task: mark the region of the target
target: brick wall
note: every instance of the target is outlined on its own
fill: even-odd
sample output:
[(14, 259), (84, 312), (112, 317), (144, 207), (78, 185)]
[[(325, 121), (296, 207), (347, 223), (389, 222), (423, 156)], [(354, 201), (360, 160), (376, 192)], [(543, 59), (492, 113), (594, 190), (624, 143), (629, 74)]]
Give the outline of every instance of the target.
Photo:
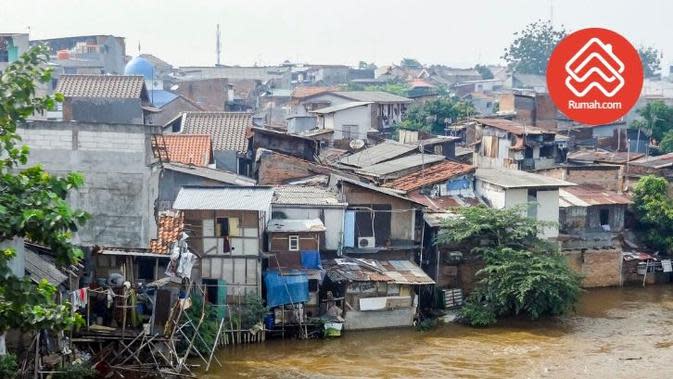
[(617, 166), (600, 166), (575, 167), (563, 167), (537, 171), (536, 173), (547, 176), (568, 181), (577, 184), (591, 184), (600, 186), (608, 190), (615, 191), (620, 191), (622, 180), (621, 167)]
[(262, 153), (259, 159), (257, 168), (258, 180), (258, 184), (263, 185), (268, 185), (283, 184), (290, 180), (303, 178), (314, 175), (323, 174), (329, 174), (329, 169), (298, 158), (293, 157), (268, 151)]
[(599, 287), (616, 286), (620, 285), (621, 281), (622, 255), (620, 250), (612, 249), (591, 249), (584, 251), (565, 251), (561, 253), (566, 259), (573, 270), (583, 275), (582, 287), (587, 288)]

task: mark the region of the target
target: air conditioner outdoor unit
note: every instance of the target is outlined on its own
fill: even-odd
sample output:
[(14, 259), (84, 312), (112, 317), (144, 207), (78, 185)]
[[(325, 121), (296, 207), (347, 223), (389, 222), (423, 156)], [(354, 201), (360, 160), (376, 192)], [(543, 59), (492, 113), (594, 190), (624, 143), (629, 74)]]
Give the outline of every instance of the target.
[(371, 248), (375, 247), (375, 237), (359, 237), (358, 240), (358, 247), (361, 248)]

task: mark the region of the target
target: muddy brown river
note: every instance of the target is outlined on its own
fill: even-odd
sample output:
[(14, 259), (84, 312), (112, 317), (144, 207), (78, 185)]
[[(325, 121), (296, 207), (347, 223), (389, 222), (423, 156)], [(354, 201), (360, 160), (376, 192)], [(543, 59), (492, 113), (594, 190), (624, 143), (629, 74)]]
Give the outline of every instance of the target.
[(585, 293), (575, 314), (558, 319), (533, 322), (521, 321), (508, 321), (489, 329), (478, 329), (457, 325), (445, 325), (426, 332), (404, 329), (358, 332), (346, 332), (340, 339), (301, 341), (268, 341), (264, 344), (222, 350), (218, 356), (224, 367), (217, 367), (202, 378), (504, 378), (673, 378), (673, 285), (644, 288), (623, 288), (592, 290)]

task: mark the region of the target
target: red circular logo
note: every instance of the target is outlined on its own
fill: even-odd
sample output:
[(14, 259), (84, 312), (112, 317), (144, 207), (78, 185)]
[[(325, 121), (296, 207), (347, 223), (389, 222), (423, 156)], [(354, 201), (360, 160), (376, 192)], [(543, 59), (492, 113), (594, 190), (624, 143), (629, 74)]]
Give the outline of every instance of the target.
[(559, 110), (569, 118), (585, 124), (596, 125), (614, 122), (623, 116), (633, 107), (640, 96), (643, 82), (643, 70), (638, 52), (623, 36), (610, 30), (599, 28), (590, 28), (576, 31), (560, 41), (552, 53), (547, 68), (547, 83), (549, 94)]

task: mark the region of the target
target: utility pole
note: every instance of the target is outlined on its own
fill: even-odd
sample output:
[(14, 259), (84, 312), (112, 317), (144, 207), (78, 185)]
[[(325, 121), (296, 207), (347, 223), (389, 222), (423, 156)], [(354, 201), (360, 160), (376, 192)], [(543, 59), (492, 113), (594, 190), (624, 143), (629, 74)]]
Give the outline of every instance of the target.
[(220, 26), (221, 25), (217, 24), (216, 37), (216, 64), (219, 66), (221, 63), (220, 59), (221, 53), (221, 39)]

